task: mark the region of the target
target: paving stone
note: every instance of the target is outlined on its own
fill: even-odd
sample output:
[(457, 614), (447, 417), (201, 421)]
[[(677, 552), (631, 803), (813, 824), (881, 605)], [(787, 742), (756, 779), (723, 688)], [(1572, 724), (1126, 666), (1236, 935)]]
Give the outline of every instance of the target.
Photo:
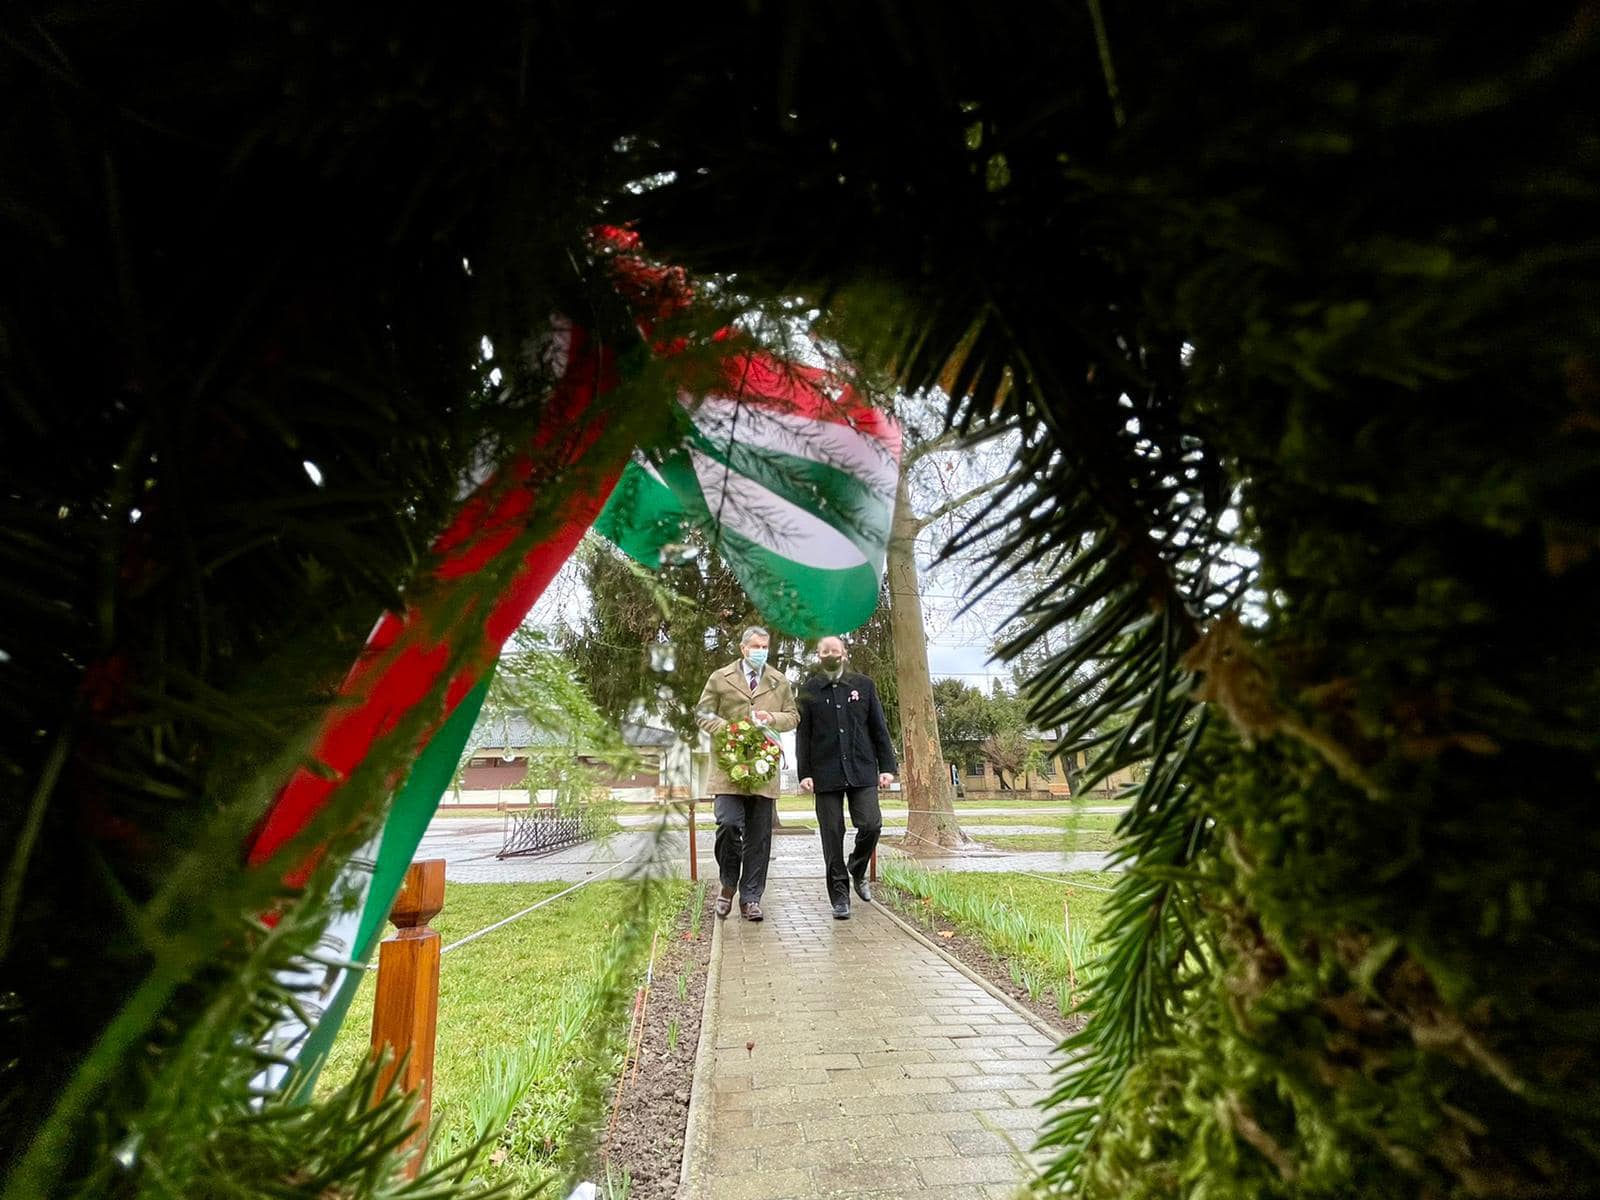
[(1003, 1075), (1024, 1076), (1039, 1069), (1043, 1061), (1040, 1050), (1029, 1051), (1033, 1057), (1026, 1059), (1012, 1059), (995, 1057), (995, 1051), (989, 1050), (976, 1063), (981, 1073), (993, 1075)]
[(899, 1135), (898, 1117), (884, 1114), (841, 1119), (836, 1113), (826, 1119), (800, 1123), (799, 1127), (804, 1141), (819, 1147), (819, 1152), (825, 1151), (840, 1157), (844, 1152), (835, 1148), (840, 1145), (849, 1146), (866, 1139)]
[(947, 1131), (946, 1139), (961, 1155), (971, 1157), (1012, 1154), (1013, 1150), (1026, 1153), (1031, 1142), (1031, 1137), (1018, 1138), (1014, 1135), (1009, 1139), (1002, 1132), (983, 1130), (960, 1129)]
[(879, 1096), (935, 1095), (950, 1093), (951, 1085), (948, 1080), (935, 1077), (925, 1077), (872, 1081), (872, 1095)]
[[(912, 1026), (908, 1032), (915, 1038), (923, 1038), (948, 1037), (954, 1039), (971, 1040), (981, 1036), (974, 1026), (964, 1023), (935, 1022)], [(1009, 1045), (1010, 1039), (1005, 1040)]]
[(1008, 1034), (989, 1034), (966, 1036), (952, 1034), (958, 1045), (970, 1049), (977, 1048), (990, 1049), (1024, 1044), (1019, 1036)]
[[(855, 1143), (858, 1158), (865, 1161), (887, 1160), (896, 1158), (913, 1159), (940, 1157), (957, 1154), (959, 1149), (949, 1136), (938, 1133), (901, 1134), (861, 1139)], [(963, 1132), (978, 1136), (969, 1130)]]
[(1046, 1088), (1028, 1088), (1022, 1089), (1007, 1090), (1006, 1095), (1017, 1107), (1033, 1107), (1045, 1100), (1052, 1094), (1052, 1089)]
[(985, 1110), (980, 1124), (988, 1123), (1005, 1129), (1040, 1129), (1045, 1122), (1047, 1116), (1042, 1110), (1026, 1107), (1012, 1107)]
[(932, 1102), (948, 1099), (946, 1095), (904, 1094), (885, 1095), (876, 1094), (869, 1096), (843, 1098), (839, 1102), (840, 1111), (847, 1116), (902, 1113), (928, 1110)]
[(1002, 1183), (1020, 1181), (1024, 1174), (1024, 1165), (1009, 1155), (988, 1155), (977, 1157), (954, 1157), (922, 1160), (917, 1165), (924, 1184), (939, 1185), (970, 1183)]
[(885, 1161), (881, 1162), (864, 1162), (834, 1165), (819, 1165), (811, 1169), (811, 1176), (818, 1196), (830, 1194), (843, 1197), (859, 1196), (893, 1188), (916, 1188), (922, 1181), (917, 1165), (906, 1161)]
[(777, 1171), (760, 1171), (755, 1169), (752, 1161), (750, 1170), (718, 1175), (714, 1193), (716, 1200), (787, 1200), (815, 1196), (811, 1175), (808, 1171), (799, 1168)]
[(792, 1088), (784, 1086), (776, 1086), (767, 1088), (737, 1092), (716, 1093), (715, 1104), (716, 1110), (734, 1109), (763, 1108), (793, 1103)]
[(798, 1143), (804, 1139), (803, 1128), (799, 1123), (764, 1124), (732, 1129), (726, 1127), (724, 1113), (717, 1116), (718, 1128), (716, 1132), (717, 1152), (727, 1149), (743, 1149), (763, 1146)]
[(979, 1064), (965, 1061), (936, 1061), (924, 1063), (909, 1063), (903, 1069), (906, 1075), (913, 1077), (926, 1076), (936, 1076), (945, 1077), (969, 1075), (978, 1073)]
[(848, 1142), (808, 1144), (799, 1140), (787, 1143), (764, 1145), (755, 1151), (755, 1167), (761, 1171), (795, 1169), (810, 1170), (831, 1161), (853, 1162), (853, 1143)]
[(908, 1069), (912, 1066), (932, 1064), (934, 1060), (933, 1054), (925, 1050), (881, 1050), (859, 1054), (860, 1066), (868, 1069), (885, 1066), (902, 1066)]
[(957, 1078), (952, 1081), (957, 1091), (1003, 1091), (1026, 1088), (1030, 1086), (1028, 1079), (1023, 1076), (1004, 1074), (979, 1074)]
[(930, 1111), (976, 1111), (986, 1109), (1002, 1109), (1016, 1107), (1005, 1092), (967, 1092), (957, 1091), (947, 1094), (925, 1097), (926, 1102), (923, 1107)]

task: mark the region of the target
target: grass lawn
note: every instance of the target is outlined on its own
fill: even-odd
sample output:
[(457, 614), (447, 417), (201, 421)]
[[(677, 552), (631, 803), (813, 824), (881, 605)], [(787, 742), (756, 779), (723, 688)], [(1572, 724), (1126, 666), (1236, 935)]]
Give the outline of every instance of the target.
[(984, 845), (996, 849), (1015, 851), (1103, 852), (1115, 849), (1120, 842), (1114, 833), (1101, 831), (1071, 829), (1050, 833), (996, 834), (976, 835), (976, 839)]
[[(918, 876), (930, 876), (939, 889), (934, 907), (942, 911), (951, 899), (960, 898), (995, 902), (1051, 931), (1063, 927), (1063, 901), (1069, 906), (1073, 925), (1092, 935), (1101, 925), (1101, 910), (1107, 894), (1099, 889), (1110, 889), (1120, 877), (1114, 873), (1084, 872), (1060, 873), (1060, 882), (1048, 881), (1036, 876), (1015, 872), (967, 872), (942, 870), (937, 872), (919, 871)], [(901, 867), (901, 860), (880, 859), (880, 869), (890, 863), (895, 870)], [(930, 893), (924, 888), (906, 888), (915, 892), (925, 897)]]
[[(1115, 881), (1116, 875), (1090, 872), (1066, 873), (1058, 883), (1014, 872), (927, 871), (897, 859), (880, 859), (880, 878), (921, 901), (925, 928), (952, 928), (980, 940), (991, 953), (1007, 963), (1017, 981), (1033, 991), (1054, 993), (1064, 1012), (1069, 1006), (1065, 999), (1076, 992), (1086, 969), (1096, 955), (1096, 936), (1101, 924), (1105, 892)], [(1070, 937), (1065, 913), (1070, 912)]]
[[(632, 988), (648, 957), (651, 931), (672, 921), (693, 888), (686, 880), (641, 884), (601, 880), (444, 956), (441, 971), (433, 1105), (435, 1158), (464, 1149), (476, 1139), (476, 1129), (497, 1127), (496, 1102), (509, 1106), (511, 1120), (482, 1176), (493, 1183), (508, 1177), (533, 1186), (552, 1172), (564, 1147), (563, 1137), (584, 1105), (584, 1092), (614, 1076), (630, 1012)], [(446, 944), (571, 886), (560, 882), (544, 884), (450, 884), (442, 913), (432, 922)], [(374, 973), (369, 973), (331, 1052), (318, 1087), (324, 1091), (345, 1082), (369, 1051)], [(621, 946), (622, 993), (603, 1001), (604, 953)], [(627, 939), (628, 924), (646, 914), (652, 919), (639, 938)], [(525, 1093), (512, 1081), (527, 1082)]]
[(1027, 827), (1032, 826), (1063, 830), (1112, 832), (1121, 819), (1120, 814), (1102, 814), (1058, 811), (1032, 814), (1009, 812), (995, 815), (957, 814), (965, 825), (1002, 827), (1007, 826)]

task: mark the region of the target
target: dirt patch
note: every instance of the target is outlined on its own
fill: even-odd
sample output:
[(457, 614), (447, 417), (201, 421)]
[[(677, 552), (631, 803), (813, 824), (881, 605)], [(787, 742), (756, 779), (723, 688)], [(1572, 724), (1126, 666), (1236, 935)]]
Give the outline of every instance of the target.
[(996, 988), (1045, 1021), (1049, 1027), (1064, 1037), (1077, 1032), (1088, 1022), (1080, 1013), (1064, 1019), (1050, 995), (1037, 1001), (1030, 999), (1027, 990), (1012, 982), (1004, 961), (997, 957), (975, 938), (963, 933), (950, 921), (942, 917), (935, 917), (933, 928), (928, 927), (926, 915), (929, 911), (917, 897), (880, 881), (874, 885), (874, 897)]
[[(697, 938), (690, 935), (692, 913), (687, 906), (675, 925), (672, 938), (659, 949), (644, 1022), (644, 1034), (637, 1062), (629, 1061), (615, 1126), (610, 1135), (605, 1160), (615, 1176), (627, 1171), (631, 1179), (630, 1200), (672, 1200), (678, 1189), (714, 923), (715, 886), (707, 887)], [(680, 997), (678, 979), (685, 979), (685, 990)]]

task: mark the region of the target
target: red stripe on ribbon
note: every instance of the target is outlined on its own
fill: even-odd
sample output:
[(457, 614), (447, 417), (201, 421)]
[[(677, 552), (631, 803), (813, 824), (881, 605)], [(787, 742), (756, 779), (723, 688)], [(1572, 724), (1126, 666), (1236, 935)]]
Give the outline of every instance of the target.
[[(613, 447), (612, 461), (596, 465), (591, 457), (608, 423), (594, 402), (617, 384), (615, 356), (609, 348), (595, 345), (584, 330), (570, 331), (567, 368), (550, 401), (546, 421), (528, 449), (478, 488), (433, 547), (435, 587), (402, 614), (384, 613), (340, 688), (341, 701), (324, 718), (311, 757), (331, 770), (317, 773), (300, 766), (279, 794), (248, 847), (247, 862), (259, 866), (302, 831), (375, 744), (435, 688), (449, 664), (452, 644), (481, 620), (481, 649), (448, 681), (443, 711), (420, 745), (474, 687), (598, 515), (615, 486), (631, 447)], [(596, 488), (569, 491), (553, 514), (560, 523), (551, 535), (525, 554), (509, 586), (485, 612), (467, 605), (454, 628), (437, 629), (435, 613), (448, 610), (452, 593), (514, 545), (542, 488), (583, 458), (596, 468)], [(302, 885), (318, 861), (319, 853), (285, 874), (289, 886)]]

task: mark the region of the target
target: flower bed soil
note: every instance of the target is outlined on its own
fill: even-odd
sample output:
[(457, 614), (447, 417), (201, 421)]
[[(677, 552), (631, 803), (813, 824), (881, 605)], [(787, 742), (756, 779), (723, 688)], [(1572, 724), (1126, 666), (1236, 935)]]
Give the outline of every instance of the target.
[[(689, 941), (690, 911), (687, 906), (658, 953), (645, 1018), (645, 1031), (637, 1064), (630, 1061), (615, 1125), (609, 1136), (605, 1158), (615, 1178), (627, 1171), (632, 1180), (628, 1200), (671, 1200), (678, 1190), (715, 915), (713, 910), (716, 886), (708, 886), (698, 937)], [(688, 974), (687, 993), (680, 1000), (676, 980), (681, 971)], [(672, 1049), (668, 1049), (669, 1027), (677, 1022), (677, 1039)]]

